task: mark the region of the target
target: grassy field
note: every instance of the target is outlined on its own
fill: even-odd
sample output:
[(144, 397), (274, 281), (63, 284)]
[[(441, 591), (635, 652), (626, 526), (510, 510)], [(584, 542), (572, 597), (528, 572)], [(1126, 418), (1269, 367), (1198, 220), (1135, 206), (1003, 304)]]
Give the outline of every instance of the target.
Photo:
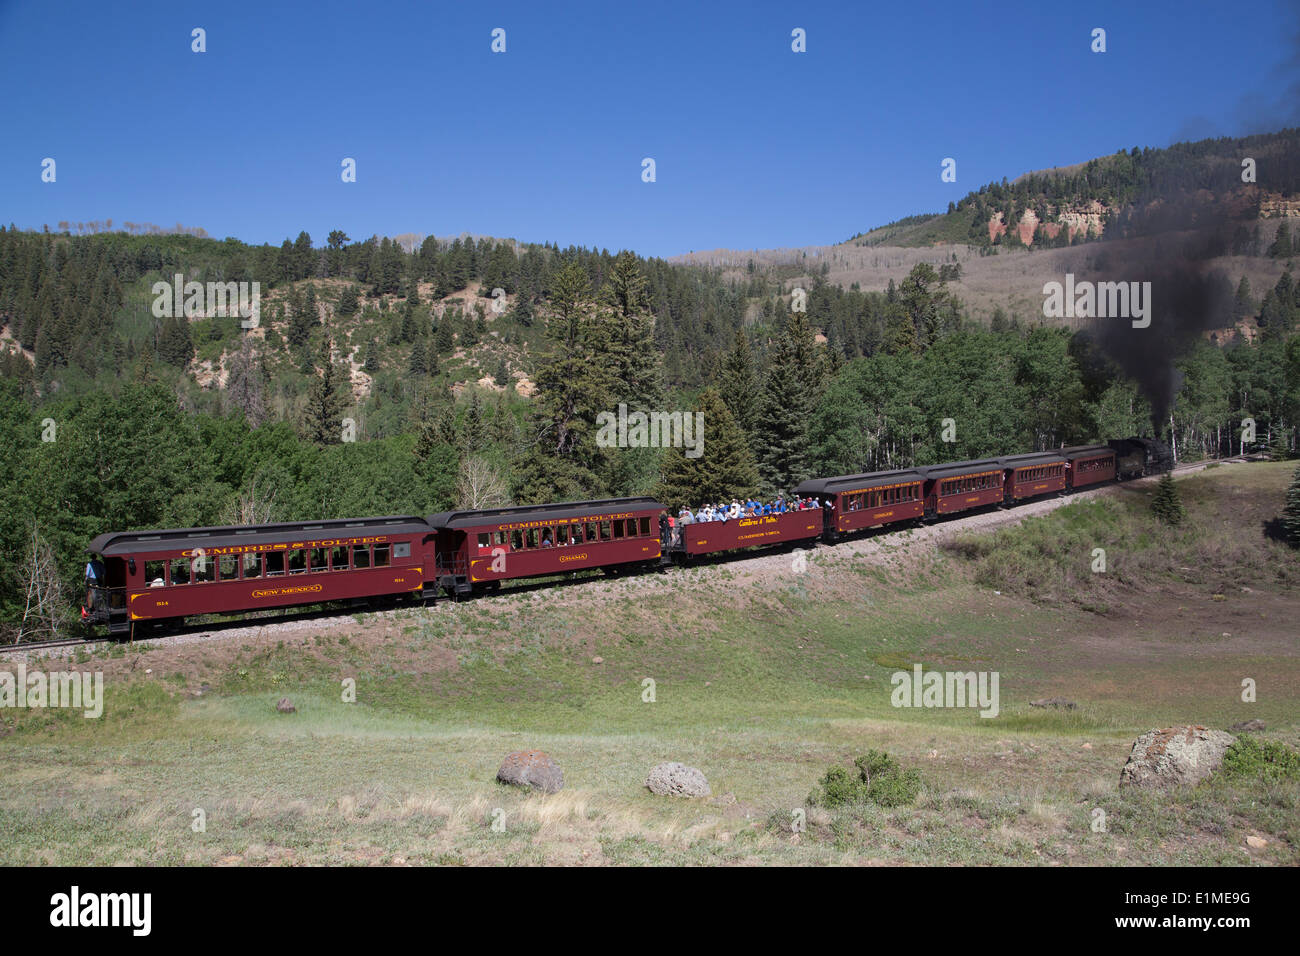
[[(99, 721), (65, 711), (0, 711), (0, 864), (460, 864), (1223, 864), (1300, 862), (1300, 784), (1211, 783), (1169, 796), (1120, 795), (1116, 781), (1136, 735), (1181, 722), (1222, 728), (1253, 717), (1269, 724), (1264, 739), (1300, 742), (1299, 555), (1265, 535), (1293, 468), (1261, 464), (1218, 467), (1178, 481), (1190, 516), (1176, 532), (1158, 528), (1146, 513), (1149, 488), (1126, 486), (1014, 527), (937, 548), (892, 535), (885, 559), (849, 544), (817, 549), (801, 571), (789, 555), (333, 621), (313, 633), (107, 650), (74, 663), (104, 672), (108, 703)], [(806, 801), (821, 775), (875, 747), (922, 773), (922, 793), (913, 807), (822, 810)], [(927, 669), (998, 672), (1001, 712), (892, 707), (890, 676), (919, 663)], [(493, 781), (507, 751), (545, 749), (564, 768), (566, 788), (554, 796), (524, 795)], [(650, 766), (676, 759), (704, 770), (716, 796), (703, 802), (654, 797), (642, 785)], [(1032, 707), (1043, 696), (1075, 700), (1073, 711)], [(1258, 682), (1258, 702), (1239, 700), (1245, 677)], [(1107, 572), (1090, 571), (1097, 547), (1107, 549)], [(298, 712), (277, 714), (274, 704), (286, 695)], [(1089, 828), (1097, 807), (1105, 813), (1105, 832)], [(355, 680), (356, 702), (343, 701), (342, 684)]]

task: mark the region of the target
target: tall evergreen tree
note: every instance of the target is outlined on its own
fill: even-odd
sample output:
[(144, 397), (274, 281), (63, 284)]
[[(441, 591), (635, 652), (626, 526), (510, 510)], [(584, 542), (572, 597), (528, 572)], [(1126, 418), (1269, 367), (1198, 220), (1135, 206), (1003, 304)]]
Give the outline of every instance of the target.
[(755, 416), (753, 445), (762, 487), (766, 493), (787, 493), (808, 476), (808, 421), (812, 406), (805, 379), (796, 363), (795, 348), (788, 335), (782, 334), (778, 338), (769, 363)]
[(340, 444), (342, 439), (341, 428), (341, 414), (344, 403), (340, 391), (339, 375), (332, 359), (330, 342), (327, 338), (323, 343), (318, 359), (317, 371), (309, 390), (308, 399), (304, 412), (304, 427), (307, 439), (318, 446)]
[(429, 373), (425, 348), (423, 339), (417, 339), (413, 345), (408, 365), (408, 370), (415, 375), (425, 375)]
[(1270, 257), (1278, 259), (1290, 258), (1293, 254), (1293, 244), (1288, 221), (1283, 219), (1279, 226), (1274, 240), (1269, 249)]
[(737, 329), (731, 349), (724, 359), (719, 380), (719, 394), (737, 425), (745, 434), (748, 439), (752, 440), (759, 390), (753, 355), (748, 336), (743, 327)]
[(694, 508), (703, 503), (733, 499), (755, 493), (758, 483), (758, 475), (748, 443), (726, 404), (715, 389), (710, 388), (702, 392), (694, 409), (703, 416), (703, 452), (697, 457), (688, 457), (686, 447), (671, 447), (665, 455), (662, 467), (662, 478), (654, 494), (674, 512), (684, 505)]

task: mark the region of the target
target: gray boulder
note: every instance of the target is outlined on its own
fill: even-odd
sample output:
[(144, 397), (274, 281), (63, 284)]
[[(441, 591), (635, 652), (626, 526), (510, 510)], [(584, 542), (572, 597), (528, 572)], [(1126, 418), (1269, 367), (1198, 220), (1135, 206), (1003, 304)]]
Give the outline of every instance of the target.
[(562, 770), (548, 754), (538, 750), (512, 752), (505, 757), (497, 775), (497, 781), (511, 785), (539, 789), (547, 793), (555, 793), (563, 788), (564, 780)]
[(1193, 725), (1149, 731), (1138, 738), (1120, 775), (1120, 788), (1160, 789), (1182, 785), (1195, 785), (1211, 775), (1221, 765), (1225, 751), (1236, 739), (1228, 733)]
[(689, 797), (709, 797), (712, 791), (702, 771), (678, 762), (666, 762), (652, 767), (646, 779), (645, 785), (653, 794)]

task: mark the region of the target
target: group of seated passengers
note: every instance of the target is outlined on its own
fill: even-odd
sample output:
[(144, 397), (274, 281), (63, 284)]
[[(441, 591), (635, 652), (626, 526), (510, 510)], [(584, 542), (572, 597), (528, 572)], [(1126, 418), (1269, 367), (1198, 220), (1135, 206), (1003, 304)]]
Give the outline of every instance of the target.
[[(742, 502), (734, 500), (728, 505), (724, 503), (703, 505), (694, 514), (687, 506), (681, 509), (675, 523), (676, 528), (688, 524), (730, 520), (742, 518), (781, 514), (791, 511), (813, 510), (823, 508), (821, 501), (815, 497), (804, 498), (794, 497), (788, 501), (782, 496), (778, 495), (772, 502), (761, 502), (755, 499)], [(828, 498), (827, 505), (831, 504)]]

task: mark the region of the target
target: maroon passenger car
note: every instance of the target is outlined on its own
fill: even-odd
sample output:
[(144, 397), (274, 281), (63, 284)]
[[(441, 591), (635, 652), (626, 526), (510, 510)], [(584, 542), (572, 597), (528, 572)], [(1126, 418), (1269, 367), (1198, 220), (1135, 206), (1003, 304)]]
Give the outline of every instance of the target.
[(422, 592), (426, 541), (430, 527), (419, 517), (394, 516), (294, 523), (107, 533), (94, 538), (87, 551), (103, 556), (106, 575), (102, 588), (92, 589), (93, 606), (86, 620), (93, 624), (107, 624), (110, 633), (131, 633), (137, 623), (208, 614), (248, 612), (252, 610)]
[(1066, 480), (1067, 488), (1072, 490), (1089, 485), (1114, 480), (1117, 474), (1117, 462), (1115, 450), (1107, 445), (1065, 447), (1059, 450), (1059, 454), (1067, 461)]
[(932, 518), (1001, 503), (1004, 496), (1005, 471), (997, 458), (927, 466), (919, 469), (925, 479), (925, 517)]
[(1056, 453), (1031, 453), (1001, 458), (999, 462), (1006, 473), (1004, 480), (1004, 503), (1009, 505), (1019, 500), (1056, 492), (1062, 492), (1065, 488), (1066, 460)]
[(832, 504), (826, 520), (826, 534), (844, 533), (921, 517), (924, 511), (923, 475), (917, 470), (896, 470), (805, 481), (795, 490), (800, 497), (815, 497)]
[(780, 544), (814, 539), (823, 533), (823, 511), (816, 509), (716, 521), (693, 523), (681, 526), (680, 543), (673, 549), (692, 555)]
[(650, 497), (573, 502), (475, 511), (444, 512), (427, 519), (436, 536), (435, 559), (429, 580), (452, 594), (463, 595), (486, 586), (498, 587), (501, 580), (552, 575), (581, 569), (617, 567), (658, 561), (662, 552), (659, 521), (665, 506)]

